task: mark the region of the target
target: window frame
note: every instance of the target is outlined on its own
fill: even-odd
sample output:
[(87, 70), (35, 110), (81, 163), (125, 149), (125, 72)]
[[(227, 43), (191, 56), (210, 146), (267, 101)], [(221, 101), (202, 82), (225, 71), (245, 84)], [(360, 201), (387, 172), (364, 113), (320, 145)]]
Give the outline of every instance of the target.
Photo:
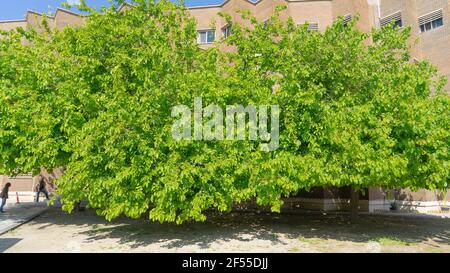
[[(216, 30), (214, 29), (200, 29), (202, 30), (197, 30), (197, 43), (201, 45), (205, 45), (214, 43), (216, 39)], [(201, 41), (201, 33), (205, 33), (206, 35), (206, 41), (204, 42)], [(213, 39), (212, 41), (208, 41), (209, 34), (208, 36), (208, 33), (211, 32), (213, 33)]]
[[(403, 13), (402, 10), (399, 10), (395, 12), (387, 15), (383, 17), (379, 18), (379, 23), (380, 27), (383, 27), (394, 22), (394, 27), (399, 28), (401, 28), (400, 29), (404, 27), (403, 17)], [(400, 25), (397, 24), (397, 22), (400, 22)], [(399, 17), (399, 18), (397, 21), (396, 18)], [(388, 21), (387, 20), (387, 19), (392, 19)]]
[(353, 19), (353, 17), (351, 13), (347, 14), (343, 16), (344, 17), (343, 26), (346, 27), (347, 27), (349, 22)]
[[(435, 10), (426, 14), (422, 15), (418, 17), (419, 30), (421, 34), (424, 33), (438, 29), (445, 26), (444, 19), (444, 14), (443, 9), (438, 9), (436, 10)], [(439, 13), (440, 11), (441, 16), (437, 18), (421, 24), (421, 19), (427, 16), (431, 15), (435, 13)], [(439, 21), (442, 23), (436, 27), (435, 22)]]
[[(320, 26), (319, 21), (306, 21), (297, 25), (300, 26), (308, 25), (308, 29), (306, 29), (310, 32), (315, 31), (320, 31)], [(318, 27), (316, 28), (311, 28), (310, 29), (311, 25), (315, 25)]]
[(232, 24), (229, 24), (225, 25), (225, 26), (221, 28), (222, 37), (226, 39), (227, 38), (231, 36), (232, 34)]

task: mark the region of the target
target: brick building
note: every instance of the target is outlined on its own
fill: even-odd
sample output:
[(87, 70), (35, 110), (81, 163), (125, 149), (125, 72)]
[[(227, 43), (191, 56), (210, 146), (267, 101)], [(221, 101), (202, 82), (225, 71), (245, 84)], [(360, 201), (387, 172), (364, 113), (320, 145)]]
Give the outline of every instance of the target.
[[(379, 27), (393, 21), (400, 27), (410, 26), (412, 30), (411, 42), (418, 41), (413, 48), (411, 53), (414, 58), (419, 60), (426, 59), (438, 66), (440, 73), (450, 78), (450, 0), (261, 0), (257, 1), (243, 0), (225, 0), (222, 4), (216, 5), (189, 7), (189, 12), (197, 19), (199, 47), (209, 48), (217, 37), (229, 35), (231, 30), (223, 18), (217, 14), (223, 12), (230, 14), (234, 22), (243, 23), (237, 10), (249, 10), (261, 21), (267, 20), (277, 5), (286, 5), (287, 9), (282, 12), (282, 18), (292, 17), (296, 23), (301, 24), (308, 22), (311, 30), (324, 31), (339, 15), (349, 19), (357, 14), (361, 17), (357, 27), (367, 32), (374, 27)], [(297, 196), (286, 199), (288, 205), (327, 210), (343, 209), (348, 206), (350, 193), (349, 188), (317, 188), (309, 192), (301, 192)], [(438, 211), (443, 199), (449, 199), (440, 193), (426, 190), (421, 190), (414, 192), (407, 190), (402, 190), (396, 193), (396, 205), (401, 208), (423, 211)], [(361, 209), (370, 211), (379, 210), (388, 210), (394, 195), (377, 188), (369, 188), (361, 198)], [(46, 16), (49, 26), (61, 29), (68, 25), (81, 25), (86, 18), (81, 15), (64, 9), (58, 8), (53, 16)], [(39, 29), (42, 15), (28, 10), (25, 19), (20, 20), (0, 21), (0, 29), (5, 30), (31, 26)], [(26, 175), (14, 178), (0, 176), (0, 182), (4, 184), (9, 180), (13, 185), (10, 191), (32, 191), (33, 177)], [(130, 6), (125, 5), (120, 8), (125, 9)], [(450, 91), (450, 83), (446, 88)]]

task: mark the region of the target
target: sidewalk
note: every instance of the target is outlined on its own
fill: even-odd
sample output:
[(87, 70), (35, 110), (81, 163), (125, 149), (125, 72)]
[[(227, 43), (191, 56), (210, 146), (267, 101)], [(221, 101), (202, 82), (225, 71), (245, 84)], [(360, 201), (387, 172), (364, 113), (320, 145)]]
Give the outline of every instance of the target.
[(7, 205), (4, 209), (6, 213), (0, 213), (0, 235), (1, 235), (29, 221), (40, 215), (48, 209), (47, 202), (41, 202), (37, 203), (33, 202), (29, 202), (18, 204), (11, 204)]

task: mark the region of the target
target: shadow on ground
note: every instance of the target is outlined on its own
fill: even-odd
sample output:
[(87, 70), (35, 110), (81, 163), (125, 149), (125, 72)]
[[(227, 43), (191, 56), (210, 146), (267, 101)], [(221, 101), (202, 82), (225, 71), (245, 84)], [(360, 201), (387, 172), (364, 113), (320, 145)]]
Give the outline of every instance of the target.
[(145, 219), (134, 220), (125, 218), (121, 218), (108, 222), (90, 210), (72, 214), (63, 213), (59, 209), (53, 208), (30, 223), (40, 229), (46, 229), (51, 226), (60, 225), (60, 226), (69, 225), (81, 226), (79, 234), (87, 236), (86, 243), (104, 239), (116, 239), (122, 244), (127, 244), (132, 248), (144, 247), (156, 243), (167, 249), (179, 248), (194, 245), (202, 249), (206, 249), (214, 242), (220, 241), (227, 242), (234, 240), (245, 242), (257, 239), (270, 241), (273, 246), (286, 244), (284, 239), (315, 240), (319, 239), (361, 243), (375, 242), (386, 239), (399, 242), (405, 245), (420, 243), (428, 244), (432, 246), (436, 244), (450, 245), (450, 219), (437, 217), (423, 218), (381, 215), (361, 215), (359, 221), (355, 224), (348, 223), (348, 215), (335, 213), (325, 214), (308, 212), (291, 214), (253, 213), (233, 213), (225, 214), (209, 212), (207, 221), (202, 223), (192, 222), (181, 225), (156, 223)]
[(0, 238), (0, 253), (1, 253), (8, 249), (16, 244), (22, 240), (18, 238)]

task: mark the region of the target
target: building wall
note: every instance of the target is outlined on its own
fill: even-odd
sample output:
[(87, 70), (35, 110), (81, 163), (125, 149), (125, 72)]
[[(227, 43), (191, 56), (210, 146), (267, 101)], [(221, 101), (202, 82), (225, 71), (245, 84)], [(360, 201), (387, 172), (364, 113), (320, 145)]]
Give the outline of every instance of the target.
[(54, 21), (54, 27), (61, 29), (69, 25), (72, 26), (77, 26), (82, 25), (85, 21), (85, 17), (79, 15), (62, 9), (58, 9), (55, 14)]
[(16, 29), (20, 27), (25, 28), (27, 27), (27, 21), (25, 20), (15, 20), (13, 21), (0, 21), (0, 30), (4, 30), (9, 31), (7, 30), (12, 30)]
[[(439, 9), (443, 8), (443, 15), (444, 25), (439, 28), (419, 34), (421, 42), (420, 44), (421, 56), (423, 59), (427, 59), (437, 66), (442, 74), (450, 78), (450, 1), (444, 0), (417, 0), (417, 13), (418, 17)], [(446, 89), (450, 92), (450, 84), (448, 84)], [(418, 27), (413, 31), (419, 32)], [(418, 23), (416, 23), (417, 27)]]
[[(319, 22), (319, 30), (325, 30), (326, 26), (332, 24), (333, 20), (333, 6), (331, 0), (294, 1), (276, 0), (262, 0), (255, 4), (245, 0), (231, 0), (223, 3), (222, 5), (216, 6), (194, 7), (189, 9), (190, 14), (196, 19), (199, 30), (206, 30), (215, 29), (216, 38), (222, 37), (221, 29), (226, 26), (227, 22), (217, 13), (221, 12), (230, 15), (233, 21), (241, 25), (246, 25), (247, 21), (243, 20), (239, 11), (248, 11), (260, 21), (264, 21), (270, 18), (277, 6), (285, 5), (287, 9), (281, 12), (281, 18), (285, 18), (292, 17), (297, 24), (308, 22)], [(210, 47), (212, 45), (200, 45), (204, 48)]]
[(26, 15), (24, 20), (4, 21), (0, 21), (0, 30), (12, 30), (18, 27), (26, 28), (28, 27), (32, 27), (39, 31), (43, 31), (44, 29), (43, 22), (44, 17), (46, 19), (48, 27), (62, 29), (68, 25), (73, 26), (82, 25), (85, 21), (85, 17), (81, 15), (62, 9), (57, 9), (57, 10), (54, 16), (45, 16), (45, 17), (41, 14), (33, 11), (28, 11)]
[(313, 1), (311, 2), (294, 2), (289, 5), (288, 11), (288, 16), (292, 17), (295, 22), (299, 24), (302, 24), (306, 22), (318, 22), (320, 31), (325, 31), (326, 27), (333, 23), (333, 6), (331, 1)]
[(11, 183), (10, 192), (23, 192), (32, 191), (33, 181), (33, 177), (30, 175), (18, 175), (20, 176), (12, 177), (2, 176), (1, 181), (1, 188), (7, 183)]
[(43, 21), (45, 17), (47, 23), (50, 28), (54, 26), (54, 17), (48, 16), (44, 16), (41, 14), (37, 13), (33, 11), (28, 11), (26, 15), (26, 20), (28, 24), (27, 27), (31, 27), (37, 30), (38, 31), (43, 31), (45, 30), (45, 26), (43, 25)]
[[(410, 42), (411, 44), (418, 43), (413, 47), (411, 51), (412, 56), (420, 60), (426, 59), (437, 66), (441, 74), (450, 78), (450, 1), (446, 0), (381, 0), (381, 17), (385, 17), (396, 12), (401, 11), (404, 26), (408, 26), (412, 28)], [(443, 14), (444, 26), (422, 33), (420, 31), (418, 18), (424, 15), (443, 8)], [(450, 93), (450, 84), (446, 87)]]
[[(7, 183), (11, 183), (10, 192), (31, 192), (36, 190), (38, 181), (38, 175), (34, 176), (31, 174), (27, 174), (23, 175), (19, 175), (14, 177), (9, 177), (5, 175), (0, 175), (0, 190)], [(49, 181), (53, 181), (54, 178), (58, 179), (62, 174), (62, 168), (56, 168), (53, 172), (49, 173), (46, 169), (42, 168), (40, 173)], [(55, 190), (55, 185), (51, 183), (47, 183), (46, 186), (47, 191), (51, 192)]]
[(337, 18), (339, 16), (351, 15), (352, 17), (359, 16), (359, 20), (357, 24), (358, 28), (364, 31), (370, 31), (373, 26), (376, 25), (377, 13), (377, 8), (376, 1), (366, 0), (333, 0), (333, 18)]

